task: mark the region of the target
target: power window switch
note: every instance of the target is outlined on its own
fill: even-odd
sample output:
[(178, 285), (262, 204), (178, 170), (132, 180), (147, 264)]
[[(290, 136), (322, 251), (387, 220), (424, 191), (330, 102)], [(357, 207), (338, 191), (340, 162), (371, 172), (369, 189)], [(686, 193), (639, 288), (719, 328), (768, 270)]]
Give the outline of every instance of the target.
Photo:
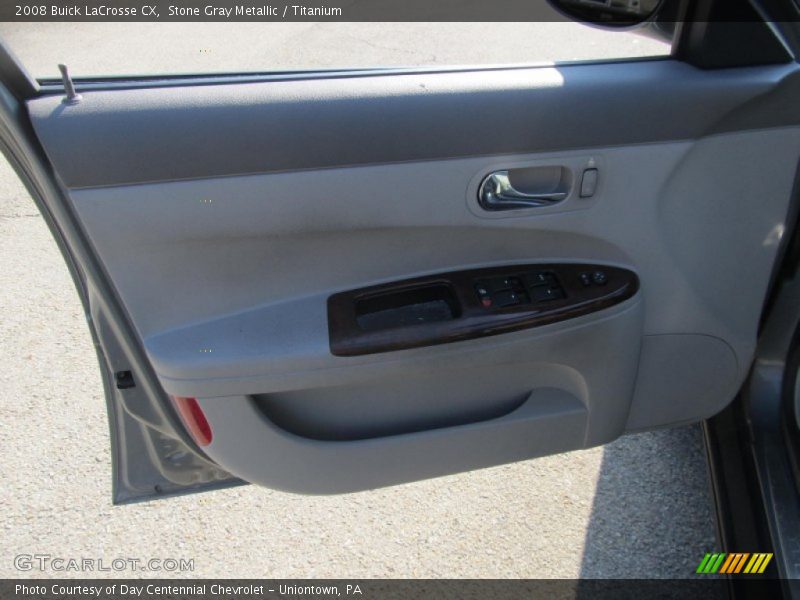
[(522, 295), (512, 290), (507, 290), (495, 293), (493, 299), (496, 306), (501, 307), (513, 306), (521, 304), (523, 301)]
[(526, 279), (529, 286), (536, 286), (540, 285), (553, 284), (557, 283), (553, 274), (549, 272), (545, 271), (535, 271), (527, 274)]
[(564, 298), (564, 292), (559, 286), (538, 286), (531, 289), (531, 295), (534, 302), (538, 302), (554, 300)]
[(504, 290), (512, 290), (519, 291), (521, 289), (521, 282), (519, 278), (515, 276), (506, 276), (502, 277), (497, 277), (487, 280), (488, 286), (492, 293)]
[(519, 277), (513, 276), (506, 279), (509, 284), (510, 288), (514, 291), (518, 293), (524, 293), (525, 289), (522, 281)]

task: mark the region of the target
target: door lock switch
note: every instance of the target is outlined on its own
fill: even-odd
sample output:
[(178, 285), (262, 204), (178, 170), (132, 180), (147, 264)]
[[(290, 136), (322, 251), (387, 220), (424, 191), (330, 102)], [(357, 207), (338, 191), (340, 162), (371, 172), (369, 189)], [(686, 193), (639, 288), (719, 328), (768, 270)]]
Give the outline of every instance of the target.
[(588, 198), (594, 195), (597, 187), (598, 179), (598, 169), (594, 168), (590, 168), (584, 170), (581, 182), (580, 193), (580, 198)]

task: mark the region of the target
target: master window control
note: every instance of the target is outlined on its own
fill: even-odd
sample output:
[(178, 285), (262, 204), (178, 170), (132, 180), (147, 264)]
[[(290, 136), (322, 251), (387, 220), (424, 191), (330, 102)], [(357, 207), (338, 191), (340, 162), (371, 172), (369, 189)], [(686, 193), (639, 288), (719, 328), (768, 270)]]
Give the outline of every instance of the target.
[[(486, 309), (499, 308), (563, 299), (566, 295), (554, 272), (545, 270), (536, 270), (514, 275), (487, 278), (476, 281), (474, 285), (481, 306)], [(590, 272), (589, 277), (591, 282), (591, 276)]]
[(635, 273), (621, 268), (599, 264), (542, 262), (525, 264), (518, 263), (433, 274), (338, 293), (327, 298), (330, 351), (334, 356), (359, 356), (475, 339), (543, 326), (594, 313), (633, 297), (639, 292), (639, 281)]

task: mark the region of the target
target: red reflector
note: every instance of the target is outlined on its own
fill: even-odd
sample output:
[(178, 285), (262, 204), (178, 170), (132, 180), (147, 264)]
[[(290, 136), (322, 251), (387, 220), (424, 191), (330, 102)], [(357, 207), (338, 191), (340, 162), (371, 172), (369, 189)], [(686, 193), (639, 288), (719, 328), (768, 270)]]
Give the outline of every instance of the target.
[(191, 397), (172, 397), (175, 406), (185, 426), (196, 443), (201, 446), (206, 446), (210, 444), (212, 440), (212, 432), (209, 424), (196, 399)]

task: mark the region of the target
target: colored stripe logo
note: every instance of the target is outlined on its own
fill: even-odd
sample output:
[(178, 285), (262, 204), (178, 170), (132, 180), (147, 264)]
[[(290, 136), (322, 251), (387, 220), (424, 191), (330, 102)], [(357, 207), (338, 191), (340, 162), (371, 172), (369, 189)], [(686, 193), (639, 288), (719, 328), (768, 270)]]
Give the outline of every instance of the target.
[(697, 567), (696, 573), (701, 574), (763, 574), (773, 557), (773, 553), (707, 553)]

